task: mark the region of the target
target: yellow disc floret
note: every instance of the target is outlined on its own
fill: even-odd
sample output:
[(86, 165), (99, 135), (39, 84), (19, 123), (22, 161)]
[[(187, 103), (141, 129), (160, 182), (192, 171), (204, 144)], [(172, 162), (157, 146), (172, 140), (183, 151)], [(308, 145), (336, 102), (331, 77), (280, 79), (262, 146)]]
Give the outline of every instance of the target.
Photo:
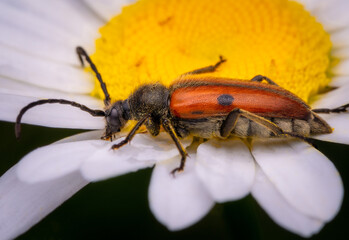
[[(212, 76), (243, 79), (247, 80), (259, 74), (267, 76), (283, 87), (291, 91), (306, 101), (330, 82), (327, 74), (330, 63), (330, 55), (331, 43), (328, 35), (320, 24), (298, 3), (285, 0), (189, 0), (141, 0), (132, 5), (125, 7), (120, 15), (116, 16), (100, 29), (102, 37), (96, 41), (96, 53), (92, 56), (108, 88), (113, 100), (125, 99), (138, 85), (149, 82), (161, 82), (168, 85), (180, 75), (189, 71), (213, 64), (218, 61), (220, 54), (227, 60)], [(104, 98), (98, 82), (92, 95)]]

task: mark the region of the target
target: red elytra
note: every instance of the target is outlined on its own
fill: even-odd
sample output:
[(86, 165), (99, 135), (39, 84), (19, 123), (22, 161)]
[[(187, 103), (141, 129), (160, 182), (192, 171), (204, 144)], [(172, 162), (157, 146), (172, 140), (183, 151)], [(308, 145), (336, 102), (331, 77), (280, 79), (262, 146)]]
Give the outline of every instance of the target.
[(223, 78), (215, 78), (195, 79), (186, 78), (185, 80), (179, 81), (173, 84), (173, 88), (171, 92), (170, 103), (170, 111), (176, 117), (186, 119), (196, 119), (226, 115), (234, 109), (237, 108), (256, 114), (263, 117), (288, 118), (307, 119), (311, 111), (309, 107), (299, 98), (290, 92), (278, 86), (240, 80)]

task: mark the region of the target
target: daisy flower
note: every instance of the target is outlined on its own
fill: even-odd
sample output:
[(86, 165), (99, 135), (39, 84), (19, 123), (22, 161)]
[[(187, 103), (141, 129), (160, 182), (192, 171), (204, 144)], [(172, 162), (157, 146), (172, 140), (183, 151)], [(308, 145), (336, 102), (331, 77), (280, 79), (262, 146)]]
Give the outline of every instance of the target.
[[(0, 2), (1, 51), (0, 86), (0, 120), (13, 122), (21, 109), (29, 103), (44, 98), (59, 98), (78, 102), (94, 109), (103, 109), (103, 93), (92, 72), (81, 68), (74, 50), (81, 45), (87, 49), (105, 81), (113, 101), (126, 98), (140, 84), (158, 81), (167, 86), (181, 74), (216, 62), (220, 54), (229, 60), (210, 76), (249, 79), (258, 74), (268, 76), (284, 88), (293, 92), (314, 108), (332, 108), (348, 103), (349, 47), (349, 3), (345, 0), (301, 0), (297, 1), (277, 0), (224, 1), (200, 0), (142, 0), (135, 3), (124, 1), (75, 1), (61, 0), (45, 4), (41, 1), (8, 0)], [(206, 141), (188, 138), (182, 140), (190, 155), (184, 170), (174, 178), (170, 173), (179, 163), (180, 157), (175, 145), (165, 132), (154, 138), (142, 131), (130, 143), (114, 152), (109, 148), (127, 134), (127, 129), (116, 135), (114, 142), (101, 140), (105, 121), (73, 107), (57, 104), (47, 104), (31, 109), (23, 118), (24, 123), (56, 128), (87, 129), (94, 130), (75, 135), (34, 150), (25, 156), (0, 177), (0, 235), (2, 239), (14, 238), (25, 232), (90, 182), (96, 182), (154, 166), (151, 176), (148, 195), (150, 210), (158, 221), (172, 231), (182, 230), (200, 221), (216, 204), (242, 199), (250, 194), (275, 223), (293, 233), (307, 238), (317, 233), (338, 214), (343, 198), (343, 186), (341, 178), (333, 163), (322, 153), (306, 143), (288, 139), (273, 141), (254, 140), (251, 145), (238, 138), (226, 140), (211, 139)], [(349, 144), (348, 128), (349, 114), (321, 115), (334, 129), (333, 133), (314, 137), (321, 140), (345, 144)], [(39, 131), (31, 134), (32, 139), (43, 133)], [(23, 135), (29, 134), (24, 127)]]

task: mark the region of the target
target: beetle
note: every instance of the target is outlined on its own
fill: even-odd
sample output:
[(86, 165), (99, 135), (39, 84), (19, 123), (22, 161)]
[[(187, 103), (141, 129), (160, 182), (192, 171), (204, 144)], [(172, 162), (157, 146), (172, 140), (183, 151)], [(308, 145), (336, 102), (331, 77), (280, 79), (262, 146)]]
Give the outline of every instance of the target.
[(131, 141), (140, 127), (145, 125), (149, 133), (155, 137), (159, 134), (161, 126), (170, 136), (174, 142), (181, 156), (180, 165), (172, 171), (172, 175), (184, 169), (187, 153), (181, 143), (180, 139), (190, 135), (202, 138), (227, 138), (231, 136), (236, 136), (244, 138), (255, 137), (263, 138), (276, 137), (294, 137), (309, 142), (309, 135), (331, 133), (333, 129), (317, 113), (338, 113), (347, 111), (349, 104), (332, 109), (312, 109), (302, 100), (292, 93), (282, 88), (266, 76), (258, 75), (254, 77), (249, 81), (234, 79), (211, 77), (192, 77), (197, 74), (213, 72), (225, 61), (222, 56), (216, 64), (188, 72), (182, 75), (168, 88), (159, 83), (147, 84), (138, 87), (127, 99), (111, 102), (110, 96), (99, 72), (87, 53), (82, 47), (77, 47), (76, 51), (83, 67), (84, 59), (88, 62), (99, 82), (105, 96), (104, 102), (105, 110), (93, 110), (81, 104), (63, 99), (50, 99), (40, 100), (30, 103), (21, 110), (16, 120), (15, 131), (17, 140), (22, 132), (20, 126), (22, 117), (27, 110), (38, 105), (52, 103), (67, 104), (81, 109), (96, 117), (104, 117), (106, 122), (105, 133), (102, 139), (113, 139), (113, 135), (121, 130), (129, 120), (137, 120), (136, 124), (124, 139), (116, 144), (112, 145), (112, 149), (118, 149)]

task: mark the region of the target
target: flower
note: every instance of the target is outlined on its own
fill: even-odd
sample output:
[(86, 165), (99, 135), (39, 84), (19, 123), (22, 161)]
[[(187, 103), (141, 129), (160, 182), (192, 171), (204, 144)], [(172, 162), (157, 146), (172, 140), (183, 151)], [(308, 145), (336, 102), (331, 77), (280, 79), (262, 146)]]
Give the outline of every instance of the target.
[[(341, 205), (343, 194), (342, 182), (334, 165), (321, 153), (307, 144), (298, 141), (254, 142), (251, 151), (241, 140), (221, 141), (214, 139), (189, 147), (190, 156), (184, 172), (174, 178), (169, 174), (174, 167), (178, 165), (179, 155), (174, 145), (164, 132), (155, 138), (145, 134), (137, 134), (131, 144), (119, 149), (116, 154), (109, 149), (113, 143), (100, 140), (101, 130), (77, 135), (35, 150), (25, 157), (0, 178), (0, 233), (3, 238), (13, 238), (27, 230), (89, 182), (97, 181), (156, 165), (153, 171), (149, 187), (149, 200), (150, 208), (156, 218), (170, 230), (179, 230), (194, 224), (207, 214), (216, 202), (224, 202), (240, 199), (250, 193), (275, 222), (290, 231), (303, 236), (310, 236), (316, 233), (337, 214)], [(97, 38), (97, 28), (119, 11), (119, 2), (110, 2), (105, 6), (95, 1), (75, 2), (61, 1), (45, 7), (39, 2), (1, 2), (3, 21), (0, 26), (9, 34), (4, 34), (1, 52), (4, 63), (1, 72), (0, 116), (2, 120), (13, 121), (21, 108), (27, 104), (40, 98), (65, 98), (85, 104), (92, 108), (102, 108), (102, 101), (88, 94), (100, 95), (98, 88), (94, 89), (92, 76), (78, 68), (73, 49), (78, 45), (86, 46), (90, 53), (93, 48), (93, 40)], [(335, 76), (330, 84), (339, 88), (321, 96), (314, 106), (319, 107), (335, 107), (348, 102), (346, 94), (348, 68), (346, 63), (347, 49), (345, 41), (348, 36), (346, 11), (348, 4), (342, 0), (335, 6), (324, 0), (319, 4), (315, 1), (303, 1), (304, 5), (323, 25), (330, 34), (334, 49), (332, 56), (339, 59), (339, 63), (331, 69)], [(118, 76), (129, 76), (109, 85), (114, 97), (127, 97), (133, 82), (149, 80), (146, 72), (139, 75), (135, 69), (127, 71), (127, 67), (133, 63), (135, 68), (159, 64), (152, 61), (141, 64), (145, 59), (133, 54), (130, 48), (119, 49), (113, 41), (108, 42), (103, 33), (110, 25), (103, 27), (101, 40), (97, 42), (96, 53), (93, 57), (107, 82)], [(23, 120), (28, 123), (52, 127), (90, 129), (100, 129), (104, 127), (104, 122), (76, 109), (60, 105), (48, 105), (30, 110)], [(296, 70), (308, 60), (316, 63), (310, 73), (301, 72), (300, 76), (317, 77), (321, 85), (312, 85), (312, 81), (300, 82), (308, 88), (295, 88), (297, 94), (306, 100), (330, 81), (325, 72), (329, 64), (327, 53), (331, 45), (321, 44), (314, 46), (318, 48), (315, 57), (313, 52), (303, 52), (308, 43), (300, 41), (298, 45), (301, 55), (295, 55), (294, 64)], [(196, 51), (196, 62), (177, 61), (179, 66), (159, 68), (155, 78), (173, 79), (180, 72), (207, 65), (200, 46), (195, 45), (198, 49), (188, 49), (188, 44), (183, 41), (182, 55), (189, 55)], [(256, 69), (248, 67), (235, 70), (234, 74), (244, 78), (249, 78), (249, 71), (263, 73), (267, 68), (276, 79), (286, 79), (285, 71), (280, 71), (278, 58), (265, 68), (260, 69), (259, 58), (266, 50), (258, 55), (248, 55)], [(335, 130), (333, 134), (318, 136), (322, 139), (349, 144), (349, 140), (344, 127), (348, 114), (324, 116)], [(141, 8), (150, 2), (142, 1), (123, 10), (123, 14), (142, 14)], [(279, 0), (276, 4), (289, 4), (296, 13), (304, 13), (299, 4)], [(203, 50), (207, 60), (216, 57), (218, 53), (209, 48)], [(319, 29), (319, 43), (327, 42), (326, 34)], [(290, 77), (288, 82), (283, 82), (285, 88), (293, 88), (292, 83), (295, 79)], [(127, 18), (121, 19), (125, 24), (132, 20), (137, 23), (141, 17), (135, 19)], [(171, 23), (171, 18), (165, 15), (162, 24)], [(158, 54), (157, 48), (144, 49), (152, 52), (147, 54)], [(227, 75), (227, 67), (216, 73)], [(114, 41), (123, 41), (116, 35), (111, 35)], [(184, 146), (190, 146), (191, 140), (183, 140)], [(291, 37), (298, 36), (291, 29), (288, 33)], [(157, 31), (148, 33), (153, 37), (158, 37)], [(183, 13), (178, 3), (176, 12)], [(228, 60), (235, 63), (236, 59), (228, 56)], [(239, 55), (249, 50), (245, 46)], [(219, 45), (223, 51), (229, 46)], [(249, 25), (243, 21), (244, 28), (248, 29)], [(250, 12), (249, 19), (257, 15)], [(110, 64), (121, 60), (125, 60), (119, 64)], [(130, 28), (129, 35), (136, 32)], [(304, 59), (295, 58), (305, 55)], [(322, 25), (314, 23), (317, 28)], [(116, 69), (113, 73), (110, 66)], [(130, 58), (122, 58), (123, 54)], [(116, 24), (121, 21), (116, 18)]]

